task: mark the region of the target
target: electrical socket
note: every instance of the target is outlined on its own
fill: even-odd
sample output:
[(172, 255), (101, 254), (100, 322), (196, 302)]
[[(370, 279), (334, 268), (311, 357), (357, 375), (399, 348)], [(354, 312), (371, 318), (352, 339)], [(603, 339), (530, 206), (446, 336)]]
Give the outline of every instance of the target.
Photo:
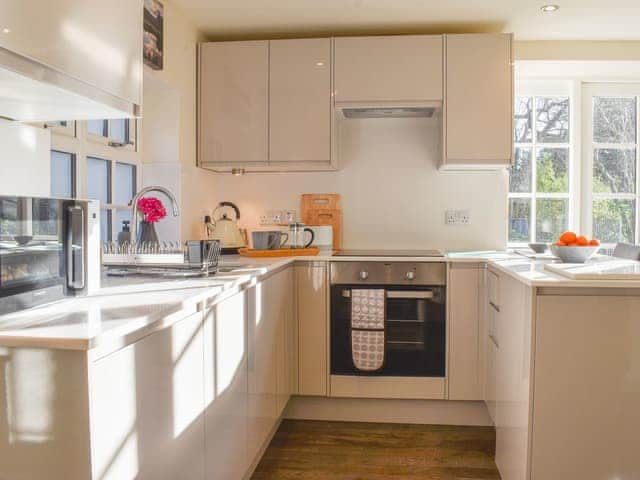
[(287, 224), (295, 223), (297, 220), (297, 212), (294, 210), (284, 210), (283, 213), (284, 223)]
[(279, 210), (271, 210), (264, 213), (259, 216), (260, 225), (279, 225), (283, 223), (283, 211)]
[(445, 213), (445, 225), (470, 225), (471, 221), (470, 210), (447, 210)]

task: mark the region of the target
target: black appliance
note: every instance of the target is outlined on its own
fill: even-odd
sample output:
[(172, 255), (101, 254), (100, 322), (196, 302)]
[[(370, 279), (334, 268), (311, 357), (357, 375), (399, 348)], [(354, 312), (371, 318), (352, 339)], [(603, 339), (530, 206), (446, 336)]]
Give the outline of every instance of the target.
[[(442, 262), (425, 262), (421, 263), (405, 262), (345, 262), (331, 262), (331, 374), (336, 375), (373, 376), (385, 376), (446, 377), (446, 264)], [(376, 371), (362, 371), (355, 366), (352, 353), (351, 291), (355, 289), (383, 289), (385, 293), (384, 350), (384, 364)]]
[[(85, 293), (87, 286), (87, 247), (89, 206), (90, 202), (44, 198), (0, 196), (0, 315), (58, 300), (66, 296), (72, 296)], [(97, 222), (97, 216), (92, 219)]]

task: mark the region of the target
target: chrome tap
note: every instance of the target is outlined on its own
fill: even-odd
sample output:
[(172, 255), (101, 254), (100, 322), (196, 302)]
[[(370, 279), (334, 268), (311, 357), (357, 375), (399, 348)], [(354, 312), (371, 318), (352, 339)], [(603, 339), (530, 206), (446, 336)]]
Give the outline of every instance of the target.
[(131, 209), (131, 216), (132, 220), (131, 225), (131, 238), (133, 242), (137, 241), (137, 230), (138, 226), (137, 217), (137, 204), (139, 199), (146, 194), (153, 191), (159, 192), (165, 194), (171, 202), (172, 206), (173, 216), (176, 217), (180, 215), (180, 209), (176, 197), (171, 191), (164, 187), (160, 186), (148, 186), (139, 191), (133, 198), (130, 203)]

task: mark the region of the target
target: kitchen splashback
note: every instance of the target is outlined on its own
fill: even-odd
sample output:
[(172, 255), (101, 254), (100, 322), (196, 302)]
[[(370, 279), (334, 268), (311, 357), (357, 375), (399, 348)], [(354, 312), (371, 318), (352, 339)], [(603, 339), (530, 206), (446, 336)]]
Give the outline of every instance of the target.
[[(303, 173), (271, 173), (249, 174), (239, 177), (215, 174), (212, 188), (218, 200), (231, 200), (241, 208), (245, 227), (256, 228), (261, 214), (270, 209), (300, 209), (300, 194), (305, 193), (338, 193), (342, 195), (344, 221), (343, 248), (381, 248), (496, 249), (505, 247), (507, 222), (507, 171), (464, 173), (438, 173), (437, 166), (440, 153), (441, 130), (426, 119), (369, 119), (347, 121), (340, 127), (340, 170), (335, 172)], [(465, 209), (470, 211), (471, 226), (448, 226), (444, 224), (445, 210)]]

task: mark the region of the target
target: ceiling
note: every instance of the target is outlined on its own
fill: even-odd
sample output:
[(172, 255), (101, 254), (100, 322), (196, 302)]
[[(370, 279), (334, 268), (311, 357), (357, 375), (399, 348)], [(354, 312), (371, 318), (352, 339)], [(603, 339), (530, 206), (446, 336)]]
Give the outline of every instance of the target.
[[(640, 0), (537, 0), (274, 0), (172, 0), (211, 39), (267, 38), (358, 34), (411, 33), (514, 32), (517, 40), (640, 40)], [(561, 8), (558, 12), (543, 14), (539, 9), (544, 3), (557, 3)]]

